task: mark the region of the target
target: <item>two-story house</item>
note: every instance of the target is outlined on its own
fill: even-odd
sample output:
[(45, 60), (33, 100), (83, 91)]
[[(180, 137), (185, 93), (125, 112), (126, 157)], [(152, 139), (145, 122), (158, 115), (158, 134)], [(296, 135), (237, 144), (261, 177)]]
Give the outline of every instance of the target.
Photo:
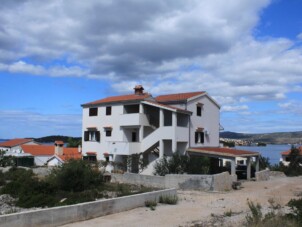
[(98, 160), (111, 160), (120, 162), (129, 155), (139, 153), (145, 155), (151, 164), (157, 159), (165, 155), (170, 156), (176, 152), (184, 155), (189, 147), (219, 147), (219, 130), (220, 106), (205, 92), (194, 92), (155, 96), (144, 92), (144, 89), (140, 84), (134, 88), (134, 94), (110, 97), (87, 103), (82, 105), (83, 109), (83, 136), (82, 147), (83, 155), (96, 155)]

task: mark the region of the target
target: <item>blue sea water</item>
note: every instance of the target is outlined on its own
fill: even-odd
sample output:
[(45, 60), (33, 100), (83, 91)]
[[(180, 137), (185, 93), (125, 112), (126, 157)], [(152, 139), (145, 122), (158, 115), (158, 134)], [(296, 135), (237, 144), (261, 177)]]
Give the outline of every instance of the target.
[(268, 157), (270, 162), (270, 164), (274, 165), (279, 163), (281, 156), (281, 152), (285, 151), (289, 151), (287, 150), (291, 149), (291, 145), (284, 144), (280, 145), (267, 144), (267, 146), (244, 146), (236, 146), (236, 149), (241, 150), (254, 151), (258, 152), (264, 157)]

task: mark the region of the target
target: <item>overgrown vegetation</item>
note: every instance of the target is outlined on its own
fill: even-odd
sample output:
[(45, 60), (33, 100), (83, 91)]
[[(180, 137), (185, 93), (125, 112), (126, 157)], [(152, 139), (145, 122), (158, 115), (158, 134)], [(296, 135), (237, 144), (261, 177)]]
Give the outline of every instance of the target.
[(157, 161), (154, 166), (154, 175), (164, 176), (168, 174), (181, 174), (185, 173), (192, 174), (208, 174), (210, 169), (210, 159), (206, 157), (192, 156), (193, 157), (183, 156), (177, 153), (175, 153), (172, 157), (168, 158), (165, 156)]
[(93, 201), (97, 199), (116, 197), (140, 193), (142, 192), (151, 191), (151, 189), (146, 187), (123, 184), (115, 184), (103, 182), (103, 177), (97, 169), (93, 168), (87, 163), (81, 160), (72, 160), (55, 169), (48, 176), (40, 180), (32, 171), (21, 168), (12, 167), (8, 172), (4, 173), (0, 172), (0, 182), (3, 186), (0, 191), (0, 194), (8, 194), (17, 199), (15, 206), (26, 208), (35, 207), (50, 207), (62, 205), (68, 205), (82, 202)]
[(297, 227), (302, 225), (302, 199), (301, 198), (297, 199), (292, 199), (287, 205), (290, 207), (291, 211), (288, 215), (281, 212), (281, 205), (277, 203), (272, 199), (268, 201), (270, 205), (270, 211), (265, 214), (263, 214), (261, 205), (257, 203), (255, 205), (252, 201), (248, 201), (248, 205), (251, 213), (246, 216), (246, 226), (251, 227), (266, 227), (270, 226), (279, 227), (283, 227), (288, 226), (293, 227)]

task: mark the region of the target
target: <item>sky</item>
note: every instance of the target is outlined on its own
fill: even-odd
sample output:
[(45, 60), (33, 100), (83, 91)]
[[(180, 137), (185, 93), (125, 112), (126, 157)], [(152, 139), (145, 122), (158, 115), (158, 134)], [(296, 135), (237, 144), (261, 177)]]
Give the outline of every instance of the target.
[(62, 0), (43, 1), (37, 0), (1, 0), (0, 13), (0, 138), (40, 137), (51, 135), (81, 136), (82, 111), (81, 104), (110, 96), (132, 93), (135, 84), (142, 84), (146, 91), (153, 95), (197, 91), (205, 91), (221, 105), (220, 123), (226, 131), (249, 133), (258, 133), (302, 131), (302, 0), (227, 0), (172, 0), (155, 1), (151, 0), (88, 0), (84, 1)]

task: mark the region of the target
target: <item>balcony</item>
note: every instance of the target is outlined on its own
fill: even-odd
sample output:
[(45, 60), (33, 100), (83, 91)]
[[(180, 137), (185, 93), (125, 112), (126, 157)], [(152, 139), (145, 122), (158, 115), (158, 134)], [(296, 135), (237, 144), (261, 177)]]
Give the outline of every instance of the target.
[(148, 126), (149, 124), (148, 120), (146, 115), (141, 113), (133, 113), (129, 114), (126, 114), (120, 115), (119, 120), (119, 125), (123, 127), (128, 126)]
[(141, 143), (137, 142), (130, 142), (116, 141), (114, 142), (110, 142), (109, 147), (109, 152), (110, 154), (121, 155), (129, 155), (137, 153), (140, 153), (140, 147)]

